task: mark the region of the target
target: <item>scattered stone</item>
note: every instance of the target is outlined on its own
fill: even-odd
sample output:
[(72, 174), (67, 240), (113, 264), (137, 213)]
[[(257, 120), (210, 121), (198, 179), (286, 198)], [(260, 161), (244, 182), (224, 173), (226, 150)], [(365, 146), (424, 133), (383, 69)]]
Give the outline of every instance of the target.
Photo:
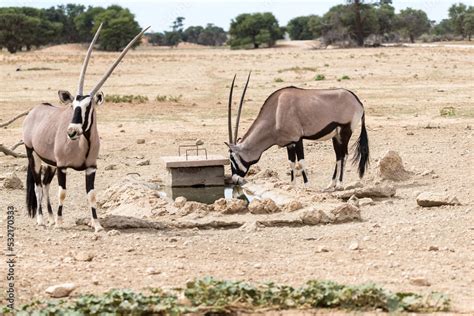
[(394, 254), (394, 251), (390, 250), (389, 252), (388, 250), (388, 255), (391, 256), (395, 255)]
[(206, 204), (193, 201), (187, 201), (189, 202), (185, 202), (184, 206), (178, 211), (178, 215), (183, 216), (190, 215), (188, 214), (195, 213), (199, 213), (203, 212), (207, 213), (208, 210), (208, 206)]
[(373, 199), (369, 198), (363, 198), (359, 199), (359, 204), (360, 206), (373, 205), (374, 203)]
[(254, 176), (257, 178), (264, 179), (271, 178), (275, 177), (278, 178), (278, 173), (275, 171), (270, 169), (266, 169), (264, 170), (259, 172)]
[(412, 285), (421, 286), (429, 286), (432, 284), (424, 277), (412, 277), (411, 279), (410, 277), (410, 282)]
[(94, 256), (93, 254), (88, 252), (82, 251), (80, 252), (79, 252), (75, 255), (75, 259), (78, 261), (80, 261), (89, 262), (93, 260)]
[(116, 170), (117, 169), (117, 165), (113, 164), (109, 164), (111, 165), (107, 165), (104, 170), (108, 171), (112, 170)]
[(61, 298), (69, 296), (72, 291), (76, 288), (76, 285), (72, 283), (64, 283), (66, 284), (55, 285), (48, 287), (45, 292), (54, 298)]
[(318, 209), (312, 209), (304, 211), (301, 215), (301, 219), (304, 225), (314, 225), (323, 224), (331, 222), (331, 218), (322, 210)]
[(352, 195), (347, 202), (348, 203), (353, 205), (357, 207), (359, 206), (359, 199), (354, 195)]
[(460, 205), (460, 203), (457, 198), (458, 197), (448, 195), (443, 193), (423, 192), (417, 196), (416, 201), (419, 206), (426, 207), (432, 207), (446, 205)]
[(350, 190), (358, 188), (362, 188), (363, 186), (363, 184), (359, 181), (355, 181), (350, 183), (344, 187), (344, 190)]
[(372, 198), (385, 198), (394, 196), (396, 193), (396, 188), (392, 185), (384, 183), (386, 184), (376, 184), (356, 189), (344, 191), (339, 191), (331, 193), (333, 197), (346, 200), (353, 196), (353, 195), (359, 198), (371, 197)]
[(121, 234), (120, 231), (114, 229), (107, 232), (108, 237), (109, 236), (117, 236)]
[(319, 246), (316, 248), (316, 252), (318, 253), (329, 252), (329, 249), (325, 246)]
[(262, 267), (263, 266), (259, 263), (255, 263), (257, 264), (254, 264), (254, 268), (257, 269), (261, 269)]
[(226, 207), (224, 211), (221, 212), (224, 214), (233, 214), (246, 213), (247, 209), (246, 202), (243, 200), (233, 198), (233, 199), (226, 201)]
[(141, 139), (137, 139), (136, 142), (138, 144), (144, 144), (145, 143), (145, 139), (139, 138)]
[(28, 166), (27, 165), (23, 165), (18, 167), (17, 166), (16, 171), (21, 172), (26, 172), (28, 170)]
[(150, 160), (148, 159), (143, 159), (145, 160), (140, 160), (136, 162), (136, 165), (139, 166), (145, 166), (150, 165)]
[(414, 133), (410, 131), (410, 132), (405, 133), (410, 136), (413, 136), (414, 134)]
[(272, 199), (270, 199), (266, 198), (261, 200), (257, 199), (252, 200), (252, 201), (248, 206), (250, 213), (255, 214), (269, 214), (278, 212), (282, 211), (280, 209)]
[(161, 274), (160, 273), (160, 271), (158, 271), (154, 268), (152, 267), (150, 267), (146, 269), (146, 274), (151, 275)]
[(292, 200), (290, 203), (286, 204), (286, 206), (284, 208), (285, 211), (289, 212), (293, 212), (298, 210), (302, 208), (303, 206), (301, 202), (297, 200)]
[(200, 146), (204, 144), (204, 141), (200, 139), (197, 139), (195, 143), (196, 146)]
[(439, 247), (437, 246), (431, 245), (430, 247), (429, 245), (428, 251), (438, 251), (439, 249)]
[(178, 208), (180, 208), (184, 206), (187, 201), (186, 197), (180, 196), (176, 198), (174, 202), (174, 206)]
[(349, 250), (356, 251), (354, 250), (358, 250), (360, 249), (359, 246), (358, 242), (354, 241), (352, 242), (351, 242), (349, 246)]
[(360, 209), (355, 206), (349, 203), (343, 203), (334, 209), (330, 211), (329, 215), (334, 223), (340, 223), (349, 222), (357, 220), (361, 220)]
[(4, 188), (9, 189), (14, 189), (12, 190), (19, 189), (23, 189), (23, 184), (19, 177), (17, 176), (15, 172), (11, 173), (9, 173), (4, 176), (3, 184)]
[(247, 222), (242, 225), (239, 229), (241, 231), (243, 231), (247, 233), (255, 232), (259, 230), (259, 227), (257, 222), (255, 221), (250, 221), (252, 222)]
[(410, 172), (406, 171), (403, 165), (402, 159), (398, 153), (394, 151), (388, 151), (380, 160), (378, 164), (378, 175), (383, 179), (391, 180), (396, 181), (402, 181), (407, 180), (410, 176)]
[(214, 211), (219, 212), (224, 212), (226, 210), (227, 202), (225, 198), (220, 198), (214, 202), (212, 206), (214, 210)]

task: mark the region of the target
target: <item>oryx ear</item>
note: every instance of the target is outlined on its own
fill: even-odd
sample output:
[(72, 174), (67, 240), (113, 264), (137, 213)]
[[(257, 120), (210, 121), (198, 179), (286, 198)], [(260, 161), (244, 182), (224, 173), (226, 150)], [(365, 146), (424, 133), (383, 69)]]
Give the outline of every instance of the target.
[(101, 91), (99, 91), (99, 93), (98, 91), (94, 97), (94, 100), (96, 105), (100, 105), (104, 102), (105, 98), (104, 93)]
[(61, 103), (65, 104), (69, 104), (73, 102), (73, 98), (70, 92), (63, 90), (59, 90), (58, 93), (59, 98), (61, 102)]

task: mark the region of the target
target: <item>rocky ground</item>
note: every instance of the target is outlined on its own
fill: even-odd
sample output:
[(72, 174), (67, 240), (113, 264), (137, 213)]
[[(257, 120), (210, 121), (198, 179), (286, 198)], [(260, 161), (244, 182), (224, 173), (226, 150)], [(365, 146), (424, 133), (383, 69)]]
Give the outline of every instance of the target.
[[(320, 51), (286, 48), (242, 52), (200, 49), (174, 50), (144, 50), (133, 52), (104, 87), (105, 94), (137, 94), (149, 96), (150, 102), (142, 104), (106, 104), (97, 110), (102, 143), (96, 187), (100, 194), (100, 216), (113, 221), (107, 232), (95, 235), (83, 219), (89, 216), (84, 190), (84, 174), (69, 172), (64, 229), (41, 228), (25, 215), (24, 200), (25, 159), (0, 156), (0, 207), (2, 211), (1, 242), (6, 245), (5, 211), (8, 205), (16, 206), (15, 233), (17, 264), (15, 272), (18, 303), (49, 297), (46, 288), (60, 283), (75, 283), (71, 296), (89, 292), (99, 293), (110, 288), (180, 287), (187, 280), (208, 275), (228, 279), (239, 279), (257, 282), (268, 280), (298, 285), (309, 279), (328, 279), (351, 284), (375, 282), (389, 289), (421, 292), (442, 291), (452, 298), (454, 312), (473, 313), (474, 262), (473, 131), (472, 89), (473, 49), (418, 47)], [(254, 70), (243, 115), (242, 134), (247, 129), (267, 95), (281, 86), (324, 87), (342, 86), (354, 90), (365, 104), (372, 159), (367, 176), (358, 185), (355, 168), (349, 166), (345, 183), (355, 185), (340, 192), (322, 192), (332, 173), (335, 157), (330, 143), (306, 142), (305, 147), (311, 185), (305, 190), (299, 177), (295, 188), (290, 187), (285, 149), (272, 148), (263, 155), (255, 175), (249, 178), (249, 188), (260, 193), (271, 192), (270, 200), (247, 206), (234, 202), (220, 201), (208, 206), (182, 201), (169, 201), (151, 193), (164, 179), (166, 173), (158, 157), (176, 154), (178, 144), (202, 139), (210, 152), (226, 155), (226, 101), (230, 80), (236, 71), (242, 80), (248, 68)], [(2, 89), (0, 99), (0, 120), (4, 121), (40, 101), (56, 102), (56, 89), (74, 89), (81, 61), (81, 50), (47, 50), (13, 55), (0, 54)], [(108, 53), (94, 53), (86, 85), (99, 78), (115, 55)], [(11, 146), (21, 138), (21, 124), (17, 122), (0, 132), (2, 144)], [(128, 229), (116, 225), (118, 216), (135, 216), (134, 227), (151, 222), (153, 227)], [(337, 223), (334, 211), (343, 206), (356, 215)], [(156, 95), (182, 96), (178, 102), (154, 101)], [(198, 226), (212, 223), (235, 222), (231, 227)], [(20, 63), (24, 69), (36, 67), (50, 70), (15, 72)], [(442, 118), (440, 110), (454, 107), (454, 114)], [(326, 81), (313, 81), (317, 73), (325, 73)], [(52, 184), (52, 197), (56, 196), (57, 184)], [(396, 194), (373, 195), (377, 190)], [(338, 81), (343, 75), (350, 76), (350, 80)], [(130, 198), (129, 192), (135, 192), (139, 198)], [(288, 196), (288, 200), (278, 201), (280, 196)], [(288, 224), (277, 225), (283, 218)], [(7, 265), (1, 264), (2, 276)]]

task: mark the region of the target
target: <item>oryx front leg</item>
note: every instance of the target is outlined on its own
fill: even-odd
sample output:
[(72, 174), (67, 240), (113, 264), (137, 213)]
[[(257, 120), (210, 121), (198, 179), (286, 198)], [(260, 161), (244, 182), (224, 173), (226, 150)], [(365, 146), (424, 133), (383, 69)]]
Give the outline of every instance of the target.
[(56, 168), (49, 166), (45, 167), (45, 172), (43, 180), (43, 194), (46, 199), (49, 218), (49, 220), (48, 225), (52, 226), (55, 222), (53, 213), (49, 194), (50, 184), (52, 180), (54, 177), (56, 170)]
[(97, 207), (96, 196), (94, 188), (95, 178), (96, 172), (96, 168), (91, 167), (86, 169), (86, 189), (89, 205), (91, 209), (91, 223), (94, 228), (95, 232), (98, 232), (103, 230), (102, 226), (101, 226), (97, 216), (97, 210), (96, 212)]
[(33, 166), (33, 171), (34, 187), (37, 204), (37, 212), (36, 216), (37, 220), (37, 225), (42, 226), (44, 226), (44, 223), (42, 211), (43, 189), (41, 179), (42, 165), (41, 160), (38, 155), (34, 152), (32, 152)]
[(301, 138), (301, 140), (297, 142), (295, 146), (295, 150), (298, 162), (299, 165), (301, 169), (301, 173), (303, 177), (304, 185), (306, 187), (308, 187), (309, 183), (307, 175), (307, 172), (304, 159), (304, 152), (303, 141)]
[(59, 229), (62, 225), (63, 221), (62, 214), (64, 201), (66, 197), (66, 181), (67, 169), (65, 168), (58, 168), (57, 179), (58, 177), (58, 206), (57, 215), (55, 219), (55, 227)]
[(290, 170), (291, 184), (294, 185), (296, 181), (295, 180), (295, 170), (296, 154), (295, 145), (293, 144), (291, 144), (287, 146), (288, 160), (289, 160)]

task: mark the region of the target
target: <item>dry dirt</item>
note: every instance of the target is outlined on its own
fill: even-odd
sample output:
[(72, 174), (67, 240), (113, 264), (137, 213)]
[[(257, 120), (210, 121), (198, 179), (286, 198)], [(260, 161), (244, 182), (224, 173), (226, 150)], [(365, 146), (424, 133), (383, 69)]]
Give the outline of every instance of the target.
[[(69, 172), (64, 229), (40, 228), (25, 215), (24, 190), (7, 190), (0, 187), (2, 220), (0, 235), (3, 250), (6, 245), (5, 211), (9, 204), (17, 208), (15, 237), (17, 257), (16, 278), (17, 304), (46, 297), (45, 288), (58, 283), (74, 282), (78, 286), (73, 295), (90, 292), (99, 293), (111, 288), (134, 288), (183, 286), (187, 279), (209, 275), (219, 278), (247, 280), (254, 282), (269, 280), (299, 285), (309, 279), (328, 279), (351, 284), (375, 282), (389, 289), (421, 292), (442, 291), (453, 300), (453, 311), (474, 314), (474, 173), (473, 169), (474, 81), (474, 50), (462, 47), (402, 47), (341, 50), (308, 50), (298, 46), (247, 51), (233, 51), (222, 49), (147, 49), (131, 51), (102, 89), (107, 94), (137, 94), (149, 96), (151, 102), (144, 104), (105, 104), (98, 109), (99, 129), (102, 141), (96, 187), (99, 192), (120, 181), (129, 173), (138, 172), (144, 179), (163, 178), (166, 173), (158, 157), (176, 154), (178, 144), (200, 138), (211, 153), (226, 155), (226, 102), (232, 76), (237, 73), (237, 100), (249, 69), (252, 73), (243, 115), (241, 136), (250, 124), (267, 96), (280, 87), (291, 85), (307, 88), (345, 87), (356, 92), (365, 105), (372, 161), (364, 183), (373, 183), (377, 178), (377, 160), (388, 150), (397, 151), (413, 177), (398, 184), (395, 198), (361, 207), (362, 222), (331, 225), (258, 229), (255, 233), (237, 229), (221, 230), (124, 230), (113, 236), (105, 234), (95, 237), (93, 231), (75, 225), (75, 219), (90, 216), (84, 190), (84, 174), (79, 172)], [(4, 121), (40, 102), (58, 103), (57, 89), (66, 89), (74, 92), (84, 51), (72, 45), (13, 55), (0, 52), (0, 121)], [(331, 142), (306, 142), (306, 159), (312, 191), (303, 192), (302, 179), (298, 178), (299, 190), (308, 196), (322, 189), (329, 181), (335, 160)], [(416, 205), (416, 195), (424, 190), (456, 195), (462, 206), (421, 208)], [(278, 171), (280, 180), (289, 182), (285, 150), (274, 147), (265, 152), (258, 166)], [(94, 52), (86, 79), (86, 88), (93, 86), (117, 55), (113, 53)], [(0, 175), (14, 171), (24, 180), (26, 160), (0, 156)], [(0, 132), (0, 142), (11, 146), (21, 138), (21, 121)], [(153, 101), (157, 95), (183, 96), (178, 103)], [(90, 262), (72, 260), (82, 250), (94, 255)], [(412, 277), (425, 277), (431, 286), (417, 286), (409, 282)], [(440, 109), (448, 106), (455, 107), (455, 116), (440, 117)], [(354, 167), (346, 171), (346, 184), (357, 179)], [(137, 167), (136, 162), (143, 157), (151, 161), (150, 165)], [(6, 264), (0, 265), (3, 292)], [(326, 81), (314, 81), (315, 74), (325, 74)], [(109, 164), (117, 164), (117, 170), (104, 171)], [(56, 197), (57, 184), (53, 181), (51, 196)], [(358, 242), (359, 250), (348, 249), (353, 242)], [(150, 275), (145, 271), (151, 267), (160, 273)], [(145, 138), (145, 144), (136, 144), (137, 138)], [(351, 80), (337, 81), (346, 74)], [(317, 252), (322, 247), (328, 248), (329, 252)], [(0, 304), (6, 303), (2, 294)]]

